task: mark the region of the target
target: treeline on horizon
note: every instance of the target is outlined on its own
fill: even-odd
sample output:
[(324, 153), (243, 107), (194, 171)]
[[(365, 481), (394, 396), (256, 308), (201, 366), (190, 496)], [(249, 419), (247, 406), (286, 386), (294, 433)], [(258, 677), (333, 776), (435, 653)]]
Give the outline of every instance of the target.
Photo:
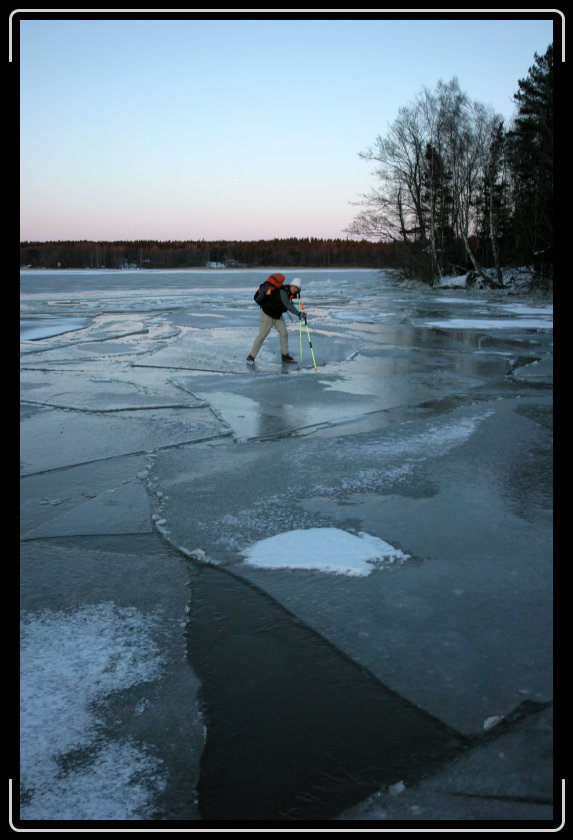
[(375, 242), (364, 240), (304, 238), (276, 238), (269, 240), (247, 241), (207, 240), (165, 241), (146, 240), (130, 241), (66, 241), (24, 242), (20, 244), (20, 265), (34, 268), (67, 269), (121, 269), (130, 268), (153, 269), (181, 269), (206, 267), (212, 264), (223, 265), (229, 268), (270, 267), (339, 267), (394, 268), (400, 265), (399, 247), (395, 243)]

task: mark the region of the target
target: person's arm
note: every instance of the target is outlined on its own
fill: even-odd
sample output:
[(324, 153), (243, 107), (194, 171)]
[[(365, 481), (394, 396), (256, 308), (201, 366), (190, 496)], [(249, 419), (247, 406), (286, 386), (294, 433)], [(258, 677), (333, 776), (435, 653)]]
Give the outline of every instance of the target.
[(281, 301), (287, 310), (291, 312), (300, 318), (302, 314), (293, 304), (289, 299), (289, 297), (285, 289), (281, 288), (280, 291), (280, 295)]

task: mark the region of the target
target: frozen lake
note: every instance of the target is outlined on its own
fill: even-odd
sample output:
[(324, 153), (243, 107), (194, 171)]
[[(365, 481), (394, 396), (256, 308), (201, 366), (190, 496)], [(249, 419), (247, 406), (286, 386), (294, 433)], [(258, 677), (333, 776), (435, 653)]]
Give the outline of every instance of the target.
[[(498, 720), (547, 707), (552, 698), (552, 410), (553, 308), (544, 300), (466, 291), (404, 289), (391, 272), (336, 270), (284, 271), (288, 282), (299, 275), (317, 369), (312, 364), (308, 334), (286, 316), (293, 365), (282, 364), (275, 330), (266, 340), (253, 368), (245, 363), (259, 324), (253, 293), (268, 271), (21, 271), (21, 601), (22, 629), (21, 820), (240, 821), (332, 820), (379, 789), (412, 786), (479, 742)], [(551, 818), (532, 767), (533, 792), (516, 797), (517, 819)]]

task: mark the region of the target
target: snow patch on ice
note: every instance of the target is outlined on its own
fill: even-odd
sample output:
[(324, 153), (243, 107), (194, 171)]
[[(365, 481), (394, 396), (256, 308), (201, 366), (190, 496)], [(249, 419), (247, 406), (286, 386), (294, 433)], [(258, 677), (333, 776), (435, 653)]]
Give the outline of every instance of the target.
[(185, 556), (200, 563), (210, 565), (219, 565), (219, 561), (208, 556), (204, 550), (200, 548), (197, 548), (190, 550), (183, 546), (179, 546), (178, 550)]
[(352, 576), (365, 576), (384, 565), (404, 562), (409, 556), (383, 540), (362, 532), (357, 535), (335, 528), (311, 528), (304, 530), (296, 530), (282, 533), (255, 543), (243, 552), (244, 562), (253, 566), (276, 569), (298, 569), (315, 570)]
[[(468, 441), (478, 430), (481, 424), (494, 414), (494, 408), (478, 406), (473, 415), (461, 414), (461, 416), (448, 417), (436, 422), (420, 432), (415, 431), (415, 424), (412, 424), (413, 432), (405, 436), (406, 423), (399, 432), (389, 432), (382, 437), (363, 441), (350, 439), (339, 441), (336, 448), (330, 453), (330, 457), (342, 460), (355, 460), (359, 455), (362, 461), (367, 457), (371, 462), (388, 464), (388, 459), (392, 457), (420, 459), (442, 455)], [(402, 463), (400, 468), (405, 469), (406, 465)]]
[(405, 791), (406, 787), (403, 781), (398, 782), (389, 786), (388, 791), (390, 795), (395, 796), (399, 795)]
[(488, 730), (492, 728), (498, 724), (503, 718), (502, 716), (495, 715), (487, 718), (484, 722), (483, 726), (484, 730)]
[(146, 746), (133, 740), (112, 741), (104, 732), (103, 725), (97, 714), (97, 704), (105, 703), (111, 694), (159, 678), (163, 661), (152, 635), (154, 619), (132, 608), (121, 608), (111, 602), (83, 607), (71, 613), (51, 611), (23, 615), (21, 650), (21, 820), (149, 819), (153, 797), (165, 786), (159, 759), (152, 755)]

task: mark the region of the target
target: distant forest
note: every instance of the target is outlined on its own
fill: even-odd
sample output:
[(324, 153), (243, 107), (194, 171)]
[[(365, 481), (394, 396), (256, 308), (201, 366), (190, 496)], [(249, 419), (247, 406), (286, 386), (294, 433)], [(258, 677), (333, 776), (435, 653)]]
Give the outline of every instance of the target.
[(221, 265), (229, 268), (268, 267), (344, 267), (387, 268), (400, 266), (400, 257), (395, 243), (373, 242), (364, 240), (303, 238), (271, 239), (273, 240), (242, 241), (78, 241), (24, 242), (20, 244), (20, 266), (72, 269), (122, 269), (131, 268), (154, 269), (182, 269)]

